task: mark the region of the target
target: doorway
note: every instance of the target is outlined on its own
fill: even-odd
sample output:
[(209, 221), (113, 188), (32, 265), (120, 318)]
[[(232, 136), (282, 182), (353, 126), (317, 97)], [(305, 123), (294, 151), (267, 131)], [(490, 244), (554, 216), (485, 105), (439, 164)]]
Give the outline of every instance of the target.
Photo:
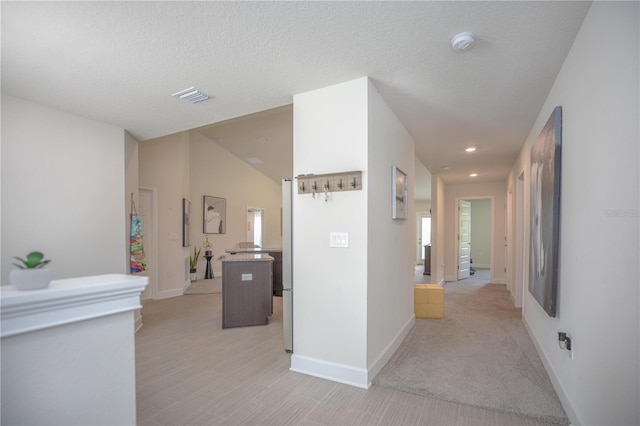
[(416, 226), (417, 232), (416, 261), (416, 265), (423, 265), (425, 260), (425, 246), (431, 244), (431, 216), (429, 212), (417, 212), (417, 222)]
[(457, 210), (456, 208), (457, 238), (456, 242), (458, 267), (457, 274), (457, 280), (466, 278), (475, 274), (477, 270), (487, 270), (493, 282), (493, 264), (494, 242), (493, 234), (494, 224), (494, 197), (481, 197), (464, 197), (456, 198)]
[(246, 242), (251, 242), (257, 247), (263, 247), (264, 209), (262, 208), (251, 207), (247, 207), (247, 221), (246, 238)]

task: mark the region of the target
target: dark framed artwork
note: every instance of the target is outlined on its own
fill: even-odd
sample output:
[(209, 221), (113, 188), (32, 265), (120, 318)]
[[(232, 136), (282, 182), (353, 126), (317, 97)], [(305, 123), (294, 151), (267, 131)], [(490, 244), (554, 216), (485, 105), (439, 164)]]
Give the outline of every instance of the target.
[(530, 250), (529, 291), (543, 308), (549, 316), (556, 317), (557, 301), (559, 246), (560, 192), (562, 126), (562, 107), (557, 106), (554, 110), (531, 149), (530, 233)]
[(203, 233), (208, 234), (222, 234), (226, 233), (226, 199), (218, 197), (208, 196), (204, 195), (203, 198)]
[(407, 219), (408, 215), (407, 190), (408, 190), (407, 175), (394, 165), (392, 168), (392, 219)]
[(182, 223), (183, 227), (182, 244), (184, 248), (190, 246), (190, 240), (189, 236), (190, 232), (190, 226), (191, 206), (191, 202), (185, 198), (183, 198), (182, 209)]

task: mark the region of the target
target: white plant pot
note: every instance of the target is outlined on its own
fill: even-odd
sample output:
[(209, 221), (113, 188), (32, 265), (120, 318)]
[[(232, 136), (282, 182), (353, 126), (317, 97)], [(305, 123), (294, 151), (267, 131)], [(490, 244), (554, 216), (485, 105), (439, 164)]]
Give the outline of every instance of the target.
[(191, 272), (190, 275), (190, 281), (193, 282), (197, 280), (197, 273), (195, 272)]
[(47, 268), (36, 268), (34, 269), (18, 269), (10, 271), (10, 282), (17, 290), (36, 290), (45, 288), (49, 286), (51, 279), (51, 270)]

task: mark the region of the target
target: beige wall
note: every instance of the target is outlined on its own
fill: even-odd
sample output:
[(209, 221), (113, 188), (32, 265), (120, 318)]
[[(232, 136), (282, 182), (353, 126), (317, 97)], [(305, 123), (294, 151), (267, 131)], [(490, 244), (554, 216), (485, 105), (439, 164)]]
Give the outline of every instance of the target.
[[(220, 256), (225, 254), (225, 249), (236, 247), (237, 243), (246, 240), (246, 207), (261, 207), (265, 209), (264, 246), (271, 248), (282, 247), (281, 226), (281, 193), (280, 186), (197, 131), (187, 131), (139, 143), (140, 173), (140, 186), (157, 189), (158, 261), (158, 298), (181, 295), (187, 283), (184, 277), (184, 263), (195, 247), (201, 248), (206, 239), (203, 230), (203, 195), (226, 198), (227, 225), (225, 234), (207, 234), (214, 254), (212, 264), (215, 276), (221, 275)], [(191, 201), (190, 247), (182, 248), (182, 197)], [(206, 262), (202, 251), (198, 265), (198, 278), (204, 278)]]
[[(238, 242), (246, 241), (247, 220), (246, 211), (247, 207), (264, 208), (263, 248), (282, 248), (281, 219), (282, 196), (281, 186), (223, 148), (212, 140), (193, 130), (190, 134), (190, 175), (191, 184), (190, 191), (194, 217), (194, 224), (191, 230), (192, 243), (200, 247), (205, 240), (203, 229), (203, 195), (226, 198), (226, 213), (227, 221), (226, 234), (206, 234), (213, 245), (214, 257), (212, 263), (215, 275), (221, 273), (220, 255), (224, 255), (225, 249), (236, 247)], [(201, 257), (198, 270), (199, 277), (204, 277), (206, 261)]]

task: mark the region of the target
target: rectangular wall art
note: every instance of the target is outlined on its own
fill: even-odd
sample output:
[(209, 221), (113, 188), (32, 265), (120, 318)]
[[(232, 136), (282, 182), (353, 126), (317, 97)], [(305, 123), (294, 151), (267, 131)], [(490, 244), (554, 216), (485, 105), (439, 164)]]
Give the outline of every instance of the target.
[(557, 308), (558, 266), (560, 203), (561, 143), (562, 129), (562, 107), (557, 106), (538, 137), (531, 150), (530, 228), (530, 250), (529, 291), (543, 308), (549, 316), (555, 317)]
[(203, 198), (203, 233), (208, 234), (226, 234), (226, 199), (218, 197), (208, 196), (204, 195)]

